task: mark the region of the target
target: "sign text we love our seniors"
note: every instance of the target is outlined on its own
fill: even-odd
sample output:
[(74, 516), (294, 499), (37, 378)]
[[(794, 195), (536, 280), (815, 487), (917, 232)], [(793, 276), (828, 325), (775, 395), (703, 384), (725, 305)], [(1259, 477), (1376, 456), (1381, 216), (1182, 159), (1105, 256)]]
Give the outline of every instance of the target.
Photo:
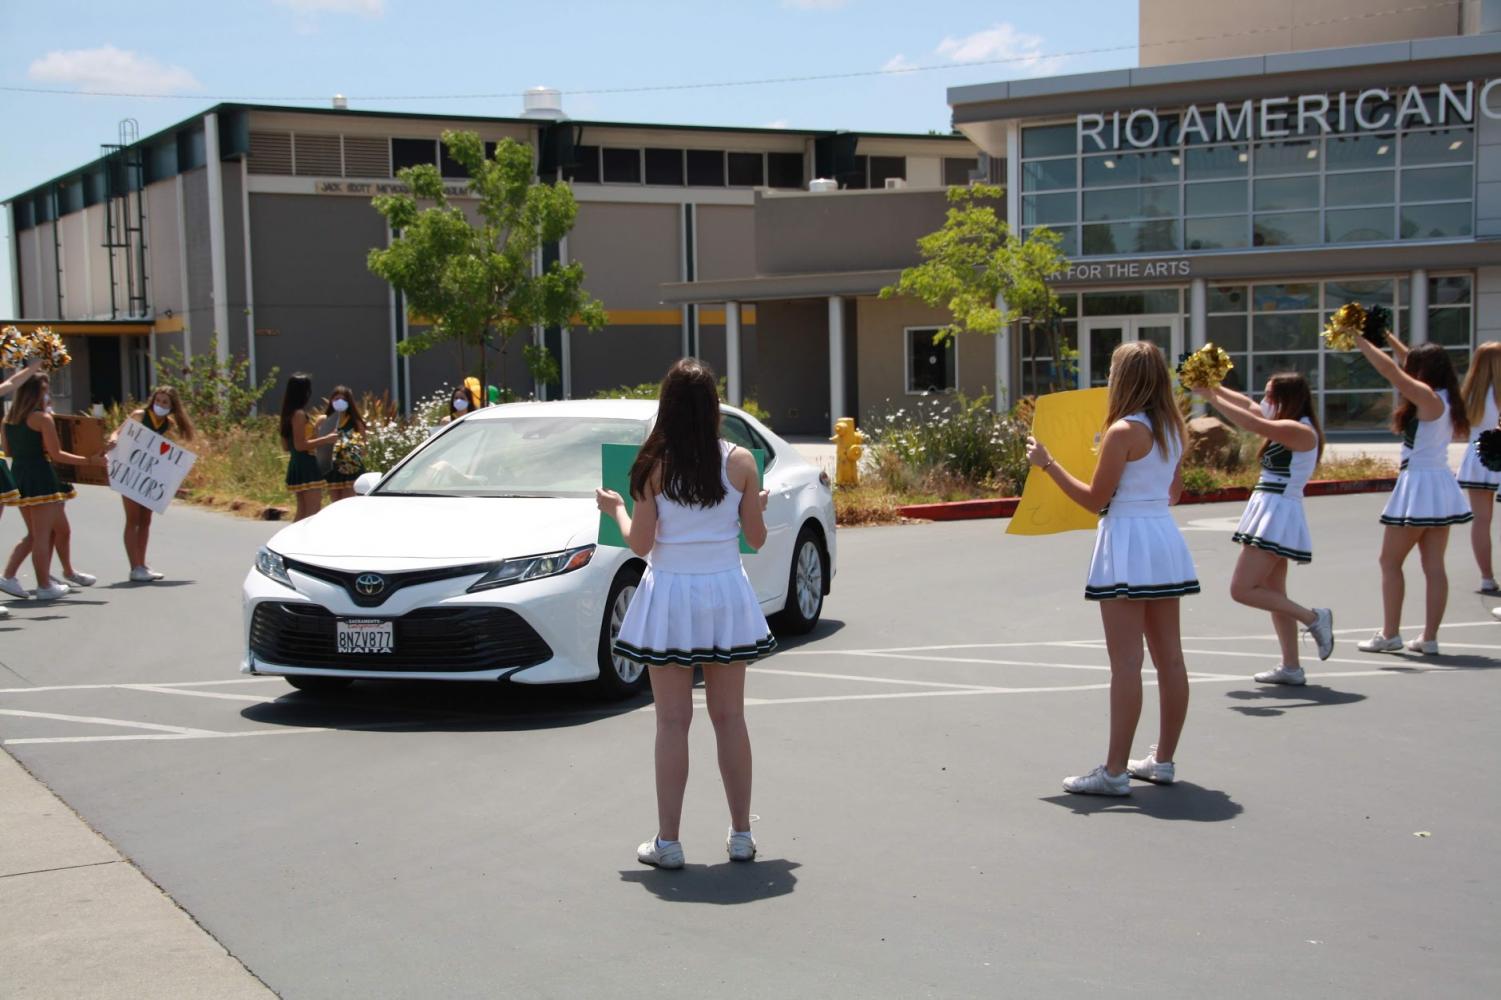
[(196, 460), (196, 455), (134, 420), (128, 420), (119, 430), (115, 444), (108, 454), (108, 474), (110, 487), (125, 497), (159, 514), (164, 512)]

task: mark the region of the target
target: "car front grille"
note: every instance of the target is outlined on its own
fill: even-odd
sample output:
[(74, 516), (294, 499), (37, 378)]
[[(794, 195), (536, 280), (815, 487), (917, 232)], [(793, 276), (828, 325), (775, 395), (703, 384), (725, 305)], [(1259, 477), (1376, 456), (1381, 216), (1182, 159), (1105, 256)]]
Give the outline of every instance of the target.
[[(459, 577), (482, 574), (494, 567), (494, 562), (378, 574), (327, 568), (285, 557), (284, 562), (286, 568), (342, 588), (353, 603), (361, 607), (374, 608), (383, 604), (400, 589)], [(379, 581), (379, 587), (372, 593), (361, 592), (358, 582), (367, 575)]]
[(257, 658), (280, 665), (369, 671), (456, 672), (515, 668), (534, 665), (550, 658), (553, 652), (540, 635), (516, 612), (502, 608), (423, 608), (395, 618), (393, 652), (350, 655), (337, 652), (336, 623), (339, 618), (317, 604), (266, 602), (256, 606), (250, 629), (250, 649)]

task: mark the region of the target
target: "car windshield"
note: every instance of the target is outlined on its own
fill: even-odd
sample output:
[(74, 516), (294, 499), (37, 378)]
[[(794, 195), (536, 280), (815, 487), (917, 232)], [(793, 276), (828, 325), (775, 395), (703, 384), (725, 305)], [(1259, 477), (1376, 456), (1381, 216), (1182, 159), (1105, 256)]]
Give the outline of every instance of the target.
[(431, 441), (390, 476), (375, 493), (381, 495), (480, 496), (591, 496), (601, 482), (601, 445), (608, 443), (640, 445), (648, 432), (646, 421), (589, 417), (538, 416), (464, 421)]

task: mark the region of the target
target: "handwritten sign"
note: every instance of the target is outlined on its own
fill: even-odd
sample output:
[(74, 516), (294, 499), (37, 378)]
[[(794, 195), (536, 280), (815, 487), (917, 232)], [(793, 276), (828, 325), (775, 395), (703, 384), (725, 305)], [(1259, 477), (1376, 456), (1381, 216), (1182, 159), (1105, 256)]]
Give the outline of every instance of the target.
[[(1047, 394), (1038, 397), (1032, 435), (1045, 445), (1055, 460), (1075, 477), (1087, 483), (1092, 479), (1098, 459), (1097, 442), (1107, 414), (1108, 391), (1105, 387)], [(1028, 476), (1020, 502), (1007, 530), (1008, 534), (1037, 535), (1096, 528), (1098, 515), (1081, 508), (1066, 496), (1048, 474), (1034, 468)]]
[(116, 444), (108, 455), (109, 486), (123, 496), (157, 513), (164, 513), (195, 461), (197, 456), (136, 421), (128, 420), (118, 431)]

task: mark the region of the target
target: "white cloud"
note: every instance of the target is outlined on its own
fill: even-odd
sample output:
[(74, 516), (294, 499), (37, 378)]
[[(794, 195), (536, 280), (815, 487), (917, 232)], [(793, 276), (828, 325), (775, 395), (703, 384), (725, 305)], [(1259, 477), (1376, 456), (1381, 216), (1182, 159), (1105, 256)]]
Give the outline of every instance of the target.
[(322, 13), (355, 14), (370, 17), (381, 17), (384, 12), (384, 0), (273, 0), (276, 5), (286, 7), (302, 15), (309, 15)]
[(762, 127), (773, 129), (786, 129), (789, 127), (789, 123), (787, 119), (777, 119), (767, 123)]
[(1041, 36), (1020, 32), (1011, 24), (1003, 22), (961, 38), (945, 37), (935, 51), (957, 63), (1007, 61), (1017, 75), (1044, 76), (1058, 73), (1066, 61), (1063, 57), (1044, 55), (1042, 51), (1043, 40)]
[(782, 0), (783, 7), (805, 10), (833, 10), (848, 6), (851, 0)]
[(183, 67), (164, 65), (151, 57), (107, 45), (95, 49), (55, 50), (32, 62), (28, 69), (28, 78), (39, 82), (74, 85), (78, 90), (151, 94), (167, 94), (197, 89), (200, 85), (191, 72)]
[(882, 67), (882, 72), (895, 73), (899, 73), (909, 71), (918, 67), (917, 65), (906, 58), (904, 54), (898, 53), (885, 62)]

